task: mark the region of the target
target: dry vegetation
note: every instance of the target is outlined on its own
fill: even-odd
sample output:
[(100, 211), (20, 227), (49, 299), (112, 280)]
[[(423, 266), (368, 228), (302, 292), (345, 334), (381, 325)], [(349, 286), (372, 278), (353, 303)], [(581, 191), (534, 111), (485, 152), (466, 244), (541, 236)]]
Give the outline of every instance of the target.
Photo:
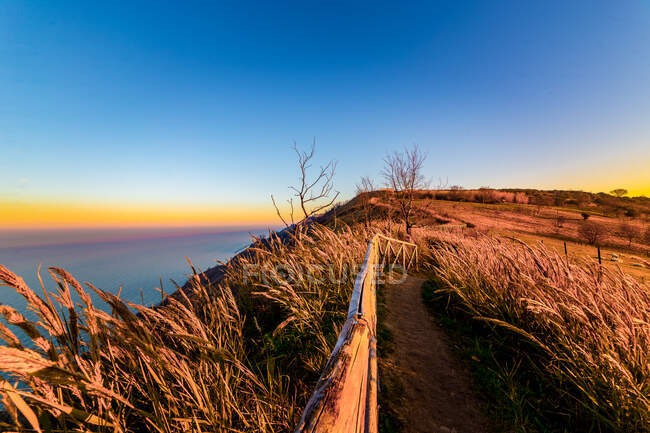
[[(577, 253), (593, 257), (597, 254), (596, 247), (600, 246), (606, 259), (622, 266), (626, 271), (644, 278), (650, 277), (650, 208), (633, 218), (624, 216), (597, 214), (585, 209), (592, 209), (587, 203), (583, 209), (566, 206), (550, 206), (500, 201), (493, 203), (436, 199), (440, 193), (444, 197), (455, 190), (441, 191), (420, 191), (417, 195), (412, 213), (413, 225), (416, 230), (436, 225), (446, 225), (450, 227), (464, 225), (482, 232), (511, 236), (524, 236), (532, 240), (541, 240), (556, 245), (563, 250), (562, 241), (567, 243), (569, 255)], [(351, 224), (366, 217), (361, 209), (366, 202), (372, 206), (371, 219), (393, 219), (398, 224), (400, 217), (399, 207), (392, 191), (385, 190), (361, 195), (334, 210), (337, 218)], [(504, 199), (525, 200), (515, 199), (516, 195), (504, 195)], [(495, 191), (499, 193), (516, 194), (508, 191)], [(464, 194), (476, 191), (458, 190)]]
[(563, 252), (563, 242), (567, 243), (569, 255), (578, 254), (594, 258), (597, 254), (596, 246), (600, 246), (603, 251), (603, 258), (612, 264), (621, 265), (625, 271), (646, 279), (650, 277), (650, 220), (645, 213), (633, 218), (625, 216), (590, 214), (586, 220), (582, 215), (585, 210), (564, 206), (564, 207), (506, 203), (486, 204), (471, 202), (462, 202), (421, 198), (417, 204), (421, 207), (426, 207), (428, 211), (438, 216), (439, 220), (447, 220), (452, 224), (461, 222), (480, 231), (500, 235), (524, 237), (533, 241), (541, 240)]
[[(216, 287), (195, 274), (192, 280), (192, 297), (168, 298), (166, 305), (155, 308), (123, 303), (117, 296), (86, 284), (86, 289), (64, 270), (51, 268), (50, 273), (57, 286), (56, 291), (45, 291), (39, 296), (6, 268), (0, 266), (0, 280), (24, 296), (38, 319), (32, 322), (7, 305), (0, 310), (9, 325), (20, 327), (31, 339), (30, 348), (23, 344), (7, 326), (0, 326), (0, 335), (5, 342), (0, 348), (0, 368), (5, 376), (20, 380), (14, 385), (2, 379), (3, 403), (17, 426), (31, 426), (34, 430), (125, 431), (179, 432), (192, 431), (255, 432), (290, 431), (307, 400), (336, 339), (338, 325), (343, 321), (354, 278), (354, 264), (362, 261), (368, 234), (361, 228), (355, 231), (343, 226), (336, 231), (320, 226), (312, 226), (284, 241), (274, 236), (250, 249), (248, 254), (228, 266), (225, 279)], [(88, 292), (96, 293), (109, 307), (110, 315), (93, 301)]]
[[(512, 190), (501, 199), (472, 201), (436, 200), (431, 192), (421, 192), (416, 200), (413, 235), (430, 244), (432, 276), (436, 282), (438, 305), (461, 318), (457, 323), (472, 322), (470, 344), (477, 344), (476, 334), (483, 334), (488, 359), (481, 371), (492, 370), (489, 380), (500, 382), (487, 388), (502, 387), (499, 405), (511, 405), (505, 412), (510, 420), (498, 422), (505, 431), (650, 431), (650, 288), (646, 283), (649, 265), (645, 256), (649, 249), (645, 216), (629, 217), (622, 214), (599, 214), (568, 206), (548, 206), (529, 204)], [(374, 192), (368, 200), (374, 204), (374, 217), (395, 218), (398, 214), (390, 191)], [(355, 220), (360, 205), (353, 201), (337, 210), (339, 218), (348, 221)], [(596, 245), (604, 245), (602, 267), (596, 260)], [(458, 229), (456, 223), (465, 223), (470, 229)], [(568, 255), (564, 255), (564, 242), (568, 245)], [(439, 228), (454, 227), (451, 233)], [(512, 237), (526, 239), (526, 244)], [(595, 234), (585, 228), (594, 228)]]
[[(0, 369), (3, 373), (2, 388), (3, 403), (16, 427), (43, 431), (142, 431), (165, 432), (195, 431), (252, 432), (291, 431), (309, 397), (335, 341), (344, 317), (356, 270), (354, 265), (362, 261), (368, 238), (377, 231), (391, 232), (413, 227), (413, 236), (430, 247), (429, 263), (445, 305), (482, 322), (489, 338), (507, 346), (513, 363), (544, 385), (557, 413), (551, 414), (572, 431), (650, 431), (650, 297), (647, 285), (621, 271), (618, 262), (601, 267), (593, 261), (594, 246), (587, 246), (583, 227), (595, 224), (606, 229), (593, 243), (624, 250), (645, 271), (644, 255), (648, 234), (643, 217), (614, 217), (578, 208), (536, 205), (534, 195), (520, 191), (445, 191), (444, 201), (428, 190), (413, 196), (412, 223), (405, 224), (398, 199), (392, 191), (370, 192), (362, 184), (360, 196), (332, 210), (319, 220), (325, 225), (298, 226), (297, 232), (282, 239), (274, 234), (228, 264), (223, 281), (215, 285), (195, 273), (188, 298), (181, 292), (156, 308), (124, 303), (116, 295), (79, 283), (62, 269), (49, 269), (57, 288), (38, 295), (17, 276), (0, 266), (0, 280), (25, 297), (36, 319), (31, 321), (8, 306), (0, 306), (6, 325), (0, 322)], [(26, 345), (9, 328), (18, 326), (32, 341)], [(543, 238), (547, 244), (530, 246), (509, 237), (522, 237), (532, 244)], [(560, 249), (565, 240), (571, 247), (567, 258)], [(439, 231), (440, 226), (454, 228), (454, 233)]]
[(567, 262), (566, 258), (541, 245), (531, 246), (512, 240), (485, 235), (471, 236), (438, 232), (429, 235), (432, 257), (432, 270), (438, 282), (439, 294), (451, 300), (451, 305), (492, 328), (492, 339), (498, 339), (500, 334), (509, 334), (513, 365), (523, 363), (531, 374), (553, 391), (543, 397), (549, 400), (555, 399), (555, 416), (560, 416), (569, 431), (650, 431), (650, 288), (628, 275), (601, 267), (592, 260)]
[(429, 193), (424, 196), (426, 198), (433, 198), (437, 200), (444, 200), (470, 202), (484, 203), (514, 203), (527, 204), (529, 200), (528, 196), (522, 192), (499, 191), (491, 188), (481, 188), (477, 190), (465, 190), (460, 187), (453, 187), (448, 190), (441, 190)]

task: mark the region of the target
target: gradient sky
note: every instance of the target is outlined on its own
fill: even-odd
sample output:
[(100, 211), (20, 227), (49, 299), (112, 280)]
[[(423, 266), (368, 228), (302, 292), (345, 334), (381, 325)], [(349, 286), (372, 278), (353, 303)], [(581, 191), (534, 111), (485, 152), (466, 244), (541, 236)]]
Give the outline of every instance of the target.
[(306, 146), (316, 137), (318, 160), (339, 159), (336, 186), (347, 199), (360, 175), (378, 176), (385, 153), (418, 142), (428, 153), (425, 173), (437, 183), (439, 178), (468, 188), (482, 186), (580, 189), (597, 192), (625, 186), (632, 193), (650, 195), (650, 1), (513, 1), (364, 3), (303, 1), (290, 4), (238, 2), (208, 6), (203, 2), (31, 2), (3, 1), (0, 5), (0, 220), (5, 227), (22, 225), (247, 224), (276, 222), (268, 195), (288, 196), (286, 187), (297, 179), (291, 142)]

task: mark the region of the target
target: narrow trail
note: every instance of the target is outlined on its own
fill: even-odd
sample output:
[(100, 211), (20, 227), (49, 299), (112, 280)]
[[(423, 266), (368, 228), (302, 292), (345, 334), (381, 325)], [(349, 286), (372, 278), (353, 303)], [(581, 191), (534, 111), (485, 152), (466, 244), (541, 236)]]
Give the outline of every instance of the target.
[(386, 289), (387, 312), (385, 326), (392, 332), (394, 339), (394, 352), (388, 356), (390, 364), (394, 366), (404, 389), (404, 400), (398, 410), (404, 421), (404, 431), (410, 433), (481, 433), (490, 431), (489, 424), (480, 409), (480, 402), (471, 389), (469, 375), (462, 364), (451, 351), (447, 337), (433, 321), (422, 301), (421, 286), (425, 280), (410, 277), (403, 283), (390, 286)]

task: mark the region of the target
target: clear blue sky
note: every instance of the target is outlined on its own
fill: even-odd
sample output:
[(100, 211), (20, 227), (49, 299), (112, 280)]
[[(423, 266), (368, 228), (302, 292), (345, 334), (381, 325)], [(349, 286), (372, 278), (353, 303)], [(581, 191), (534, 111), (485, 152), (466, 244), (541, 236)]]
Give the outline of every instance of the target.
[(0, 200), (65, 200), (168, 204), (266, 204), (271, 191), (281, 196), (295, 177), (291, 142), (307, 145), (316, 137), (318, 157), (339, 159), (338, 188), (348, 197), (360, 175), (378, 175), (385, 152), (416, 142), (428, 151), (427, 175), (467, 186), (566, 188), (601, 190), (622, 186), (640, 193), (650, 190), (650, 1), (515, 1), (363, 3), (302, 1), (290, 4), (243, 2), (206, 6), (205, 2), (5, 2), (0, 3)]

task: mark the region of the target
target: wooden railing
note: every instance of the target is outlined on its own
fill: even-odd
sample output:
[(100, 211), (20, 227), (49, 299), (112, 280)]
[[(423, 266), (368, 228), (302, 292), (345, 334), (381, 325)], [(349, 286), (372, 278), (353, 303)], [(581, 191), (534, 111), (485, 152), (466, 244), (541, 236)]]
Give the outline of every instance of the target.
[(417, 263), (417, 246), (413, 244), (377, 234), (369, 243), (363, 265), (356, 279), (349, 306), (347, 318), (334, 349), (322, 373), (316, 388), (303, 413), (295, 433), (319, 432), (344, 433), (360, 432), (373, 433), (378, 432), (377, 379), (376, 326), (376, 288), (379, 272), (386, 265), (401, 265), (405, 272), (408, 267)]

